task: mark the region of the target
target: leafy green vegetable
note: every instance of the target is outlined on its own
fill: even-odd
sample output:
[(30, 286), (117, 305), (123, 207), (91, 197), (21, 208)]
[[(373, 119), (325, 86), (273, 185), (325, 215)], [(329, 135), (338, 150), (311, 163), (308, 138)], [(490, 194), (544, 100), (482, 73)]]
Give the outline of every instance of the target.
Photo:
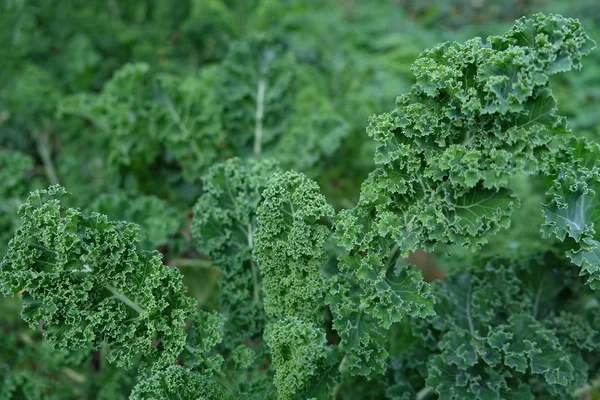
[(91, 121), (106, 140), (108, 153), (112, 162), (135, 169), (150, 167), (160, 155), (162, 144), (167, 143), (167, 149), (182, 167), (184, 175), (189, 179), (196, 177), (217, 160), (221, 129), (210, 115), (215, 113), (210, 89), (214, 74), (208, 68), (199, 76), (178, 77), (167, 75), (151, 75), (149, 65), (142, 63), (126, 65), (117, 72), (98, 95), (77, 95), (66, 99), (61, 106), (61, 113), (67, 115), (76, 115)]
[[(407, 352), (399, 353), (397, 362), (403, 366), (398, 372), (413, 369), (442, 399), (477, 398), (501, 399), (508, 398), (565, 398), (597, 371), (593, 354), (596, 343), (589, 347), (590, 321), (575, 317), (584, 307), (589, 290), (580, 290), (581, 283), (564, 260), (547, 253), (515, 261), (495, 259), (489, 261), (484, 269), (479, 266), (467, 267), (448, 276), (446, 282), (434, 284), (434, 293), (437, 300), (435, 316), (409, 330), (414, 339)], [(596, 313), (597, 309), (582, 312)]]
[(0, 265), (0, 285), (5, 296), (23, 291), (22, 318), (33, 328), (42, 323), (45, 337), (55, 348), (74, 350), (89, 346), (96, 348), (105, 343), (110, 343), (107, 359), (125, 367), (131, 367), (135, 358), (140, 357), (147, 362), (169, 363), (176, 359), (185, 344), (185, 319), (193, 313), (195, 302), (185, 294), (178, 271), (162, 264), (160, 254), (137, 249), (137, 244), (141, 241), (138, 226), (130, 223), (109, 221), (106, 216), (96, 213), (84, 215), (79, 210), (62, 206), (61, 199), (69, 194), (60, 186), (53, 186), (46, 190), (34, 191), (19, 210), (22, 223), (11, 241), (5, 258)]
[(257, 211), (257, 226), (254, 255), (263, 277), (262, 284), (265, 297), (265, 314), (275, 319), (266, 325), (263, 338), (271, 350), (273, 366), (275, 373), (274, 382), (279, 398), (288, 399), (308, 388), (312, 377), (320, 383), (321, 379), (317, 374), (320, 366), (328, 354), (325, 332), (321, 327), (326, 294), (329, 289), (330, 283), (321, 272), (321, 266), (327, 261), (323, 246), (331, 234), (330, 229), (325, 225), (326, 219), (333, 216), (333, 209), (319, 192), (319, 187), (315, 182), (296, 172), (274, 173), (263, 192), (263, 200)]
[[(590, 0), (565, 4), (552, 0), (498, 4), (465, 0), (436, 1), (426, 7), (415, 3), (306, 0), (201, 0), (126, 2), (98, 0), (60, 2), (9, 1), (0, 4), (0, 248), (0, 291), (8, 297), (0, 300), (0, 399), (211, 399), (288, 400), (584, 399), (600, 397), (600, 297), (600, 201), (600, 117), (595, 111), (600, 92), (593, 37), (598, 39), (599, 8)], [(549, 13), (520, 18), (510, 27), (514, 18), (540, 9)], [(478, 35), (494, 31), (506, 33), (481, 39)]]
[(328, 227), (320, 224), (325, 219), (333, 216), (333, 209), (326, 202), (315, 183), (302, 175), (294, 172), (273, 174), (263, 193), (264, 199), (257, 211), (257, 229), (255, 237), (256, 246), (254, 254), (263, 278), (262, 284), (265, 295), (265, 311), (270, 316), (278, 318), (290, 315), (296, 316), (305, 321), (321, 321), (325, 302), (324, 298), (329, 284), (321, 274), (320, 267), (326, 260), (323, 248), (331, 233)]
[(212, 263), (222, 271), (223, 275), (219, 282), (221, 291), (220, 310), (227, 316), (226, 327), (226, 341), (231, 347), (235, 347), (247, 338), (251, 338), (263, 329), (265, 321), (261, 283), (258, 266), (251, 256), (255, 241), (256, 221), (256, 209), (260, 200), (261, 193), (265, 188), (270, 175), (279, 168), (275, 162), (267, 159), (259, 161), (235, 158), (212, 167), (203, 179), (204, 193), (195, 205), (192, 233), (197, 240), (199, 250), (212, 257)]
[(553, 185), (547, 193), (550, 197), (550, 201), (544, 208), (545, 223), (543, 227), (544, 236), (555, 236), (562, 241), (568, 236), (581, 245), (577, 250), (571, 250), (567, 253), (574, 264), (582, 267), (582, 274), (589, 275), (588, 282), (593, 288), (598, 288), (598, 281), (600, 277), (600, 238), (596, 232), (595, 225), (600, 219), (600, 199), (597, 195), (600, 188), (600, 166), (597, 160), (597, 155), (600, 151), (600, 146), (583, 138), (578, 139), (570, 138), (563, 147), (567, 150), (562, 153), (559, 161), (553, 165), (556, 172), (556, 178)]
[[(508, 179), (518, 173), (530, 175), (543, 173), (546, 167), (541, 156), (547, 151), (552, 138), (565, 132), (567, 122), (557, 114), (556, 103), (547, 84), (551, 75), (580, 67), (581, 57), (591, 50), (593, 43), (586, 35), (577, 21), (555, 16), (536, 15), (533, 19), (522, 18), (504, 36), (490, 36), (485, 43), (478, 38), (462, 43), (444, 43), (424, 52), (412, 66), (417, 81), (410, 92), (398, 97), (395, 111), (372, 118), (368, 133), (379, 143), (374, 159), (380, 165), (363, 184), (360, 202), (344, 221), (346, 231), (371, 230), (400, 243), (401, 255), (416, 249), (418, 245), (431, 250), (437, 243), (454, 243), (466, 246), (475, 246), (486, 242), (486, 237), (508, 227), (512, 210), (519, 204), (507, 187)], [(364, 239), (353, 232), (352, 243), (366, 247)], [(369, 214), (374, 214), (371, 223), (359, 221)]]
[(294, 317), (289, 317), (268, 325), (263, 335), (271, 350), (275, 372), (274, 383), (278, 392), (278, 398), (285, 399), (292, 399), (293, 395), (301, 391), (304, 387), (308, 378), (314, 375), (318, 362), (327, 356), (324, 332), (319, 332), (310, 322), (306, 322)]

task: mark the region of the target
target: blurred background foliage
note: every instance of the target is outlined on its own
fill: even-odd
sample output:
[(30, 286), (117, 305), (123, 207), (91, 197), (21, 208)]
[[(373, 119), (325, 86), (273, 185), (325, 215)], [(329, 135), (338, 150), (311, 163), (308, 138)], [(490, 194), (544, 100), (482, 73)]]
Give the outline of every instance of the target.
[[(72, 192), (72, 205), (141, 224), (146, 246), (160, 249), (167, 263), (180, 268), (191, 291), (207, 309), (218, 304), (217, 271), (210, 268), (210, 261), (196, 250), (190, 238), (191, 207), (203, 191), (201, 177), (212, 164), (235, 156), (277, 158), (282, 168), (298, 170), (317, 180), (329, 202), (339, 209), (350, 207), (356, 202), (361, 183), (373, 166), (374, 145), (365, 133), (368, 116), (393, 109), (395, 97), (408, 90), (413, 81), (410, 65), (422, 50), (442, 41), (465, 39), (504, 31), (519, 17), (537, 12), (556, 13), (580, 18), (592, 38), (600, 43), (600, 3), (596, 0), (372, 0), (180, 0), (176, 2), (153, 0), (0, 0), (0, 255), (18, 224), (16, 210), (29, 191), (58, 182)], [(36, 398), (56, 392), (72, 394), (71, 398), (124, 399), (132, 387), (134, 372), (119, 371), (103, 362), (100, 354), (63, 355), (53, 351), (19, 321), (17, 300), (7, 299), (0, 301), (0, 398)], [(575, 132), (600, 139), (600, 52), (595, 50), (585, 62), (583, 72), (557, 77), (554, 85), (559, 107)], [(515, 182), (516, 190), (532, 203), (539, 202), (525, 182)], [(437, 261), (415, 254), (421, 265), (444, 265), (443, 255)], [(495, 238), (488, 246), (500, 243), (518, 248), (509, 236)], [(527, 217), (528, 226), (515, 227), (525, 233), (536, 226)], [(259, 123), (263, 137), (259, 144), (254, 139)], [(440, 276), (436, 271), (425, 271), (430, 280)], [(70, 389), (56, 391), (53, 385), (62, 385)], [(527, 202), (519, 212), (527, 216)]]

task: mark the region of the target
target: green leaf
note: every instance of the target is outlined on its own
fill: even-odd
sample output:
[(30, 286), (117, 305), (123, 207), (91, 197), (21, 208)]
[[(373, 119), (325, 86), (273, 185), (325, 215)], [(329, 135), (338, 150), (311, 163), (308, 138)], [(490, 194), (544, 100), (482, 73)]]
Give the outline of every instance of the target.
[(568, 237), (580, 245), (566, 253), (572, 261), (581, 268), (581, 272), (588, 277), (588, 284), (594, 288), (600, 287), (600, 263), (598, 242), (599, 238), (596, 226), (600, 219), (600, 167), (597, 163), (597, 155), (600, 151), (600, 145), (591, 142), (583, 138), (573, 138), (566, 141), (565, 147), (569, 150), (561, 152), (554, 168), (556, 172), (553, 185), (547, 193), (551, 200), (543, 208), (545, 220), (542, 230), (545, 237), (554, 236), (563, 241)]
[(497, 191), (489, 190), (480, 190), (474, 189), (469, 193), (465, 194), (453, 201), (454, 207), (454, 211), (451, 213), (456, 219), (458, 234), (465, 233), (474, 236), (480, 232), (488, 229), (492, 221), (497, 221), (498, 226), (502, 228), (507, 228), (510, 223), (509, 217), (514, 206), (517, 201), (508, 189), (502, 189)]
[[(442, 399), (479, 398), (494, 399), (515, 398), (558, 398), (568, 396), (588, 378), (591, 358), (587, 358), (591, 343), (580, 335), (588, 328), (578, 320), (570, 317), (568, 310), (583, 306), (590, 292), (581, 288), (581, 283), (569, 267), (567, 261), (549, 253), (516, 261), (497, 259), (490, 259), (485, 268), (463, 267), (463, 272), (456, 272), (447, 276), (446, 281), (434, 284), (436, 300), (436, 315), (424, 322), (418, 322), (413, 334), (416, 338), (403, 354), (399, 354), (407, 366), (413, 365), (417, 372)], [(426, 372), (421, 369), (419, 363), (411, 360), (417, 354), (428, 359)], [(563, 309), (566, 314), (558, 316)]]
[[(548, 159), (554, 154), (551, 145), (553, 137), (566, 131), (566, 120), (558, 114), (548, 82), (551, 75), (580, 67), (580, 59), (589, 52), (591, 40), (583, 31), (578, 21), (555, 15), (536, 14), (531, 18), (521, 18), (505, 35), (489, 37), (485, 43), (478, 37), (463, 43), (444, 43), (423, 52), (413, 65), (416, 81), (411, 90), (398, 98), (393, 111), (372, 118), (367, 132), (378, 144), (375, 159), (379, 166), (362, 185), (360, 201), (351, 213), (360, 220), (361, 227), (351, 226), (357, 233), (353, 244), (362, 250), (373, 247), (369, 242), (375, 237), (369, 232), (380, 226), (379, 235), (399, 243), (403, 256), (421, 247), (429, 251), (442, 244), (456, 244), (474, 249), (487, 242), (488, 237), (508, 227), (513, 210), (519, 203), (510, 196), (509, 180), (516, 175), (541, 175), (547, 173)], [(552, 61), (561, 58), (560, 68)]]
[(265, 321), (261, 280), (258, 267), (251, 256), (256, 242), (257, 210), (263, 192), (271, 175), (278, 170), (277, 163), (270, 159), (256, 160), (245, 160), (234, 158), (213, 166), (203, 178), (204, 192), (194, 207), (194, 218), (192, 226), (192, 235), (196, 238), (199, 250), (212, 258), (213, 265), (221, 270), (223, 274), (219, 281), (221, 291), (220, 310), (227, 318), (225, 325), (225, 344), (231, 348), (235, 347), (247, 338), (252, 337), (262, 331)]
[(170, 363), (176, 359), (185, 344), (185, 321), (194, 311), (195, 301), (187, 296), (178, 270), (162, 265), (160, 253), (140, 250), (136, 247), (141, 242), (138, 225), (122, 222), (111, 222), (106, 216), (96, 213), (85, 215), (80, 210), (65, 207), (60, 200), (69, 194), (60, 186), (53, 186), (48, 189), (35, 191), (19, 209), (22, 224), (11, 241), (6, 256), (0, 265), (0, 286), (6, 295), (23, 291), (22, 318), (34, 329), (43, 320), (45, 338), (57, 348), (74, 350), (90, 347), (96, 348), (105, 343), (109, 344), (108, 360), (129, 368), (137, 357), (148, 363)]
[(502, 326), (490, 335), (490, 343), (492, 347), (504, 353), (505, 363), (520, 372), (525, 373), (529, 367), (532, 374), (542, 374), (548, 384), (565, 386), (573, 381), (574, 369), (570, 362), (568, 354), (561, 347), (558, 340), (553, 332), (545, 328), (529, 314), (514, 314), (509, 318), (507, 326)]
[(274, 317), (295, 316), (305, 321), (321, 322), (325, 303), (325, 295), (330, 285), (321, 273), (321, 266), (327, 261), (323, 247), (330, 237), (332, 231), (323, 223), (334, 215), (333, 209), (319, 192), (319, 185), (297, 172), (275, 173), (269, 181), (263, 195), (263, 200), (257, 211), (257, 226), (254, 255), (263, 278), (263, 288), (265, 295), (265, 310), (268, 315)]
[(273, 365), (275, 372), (274, 383), (280, 399), (292, 399), (295, 394), (303, 390), (311, 378), (315, 376), (319, 365), (327, 355), (325, 334), (312, 323), (303, 321), (295, 317), (288, 317), (268, 324), (265, 330), (264, 337), (271, 351)]

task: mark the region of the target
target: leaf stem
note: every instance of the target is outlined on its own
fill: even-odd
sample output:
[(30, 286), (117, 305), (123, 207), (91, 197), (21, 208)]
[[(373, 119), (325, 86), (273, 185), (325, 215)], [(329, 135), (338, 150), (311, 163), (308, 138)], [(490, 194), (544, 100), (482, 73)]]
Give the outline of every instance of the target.
[(396, 256), (397, 253), (399, 248), (399, 243), (395, 243), (391, 250), (389, 254), (388, 259), (382, 269), (381, 273), (386, 273), (391, 264), (397, 259)]
[(44, 129), (37, 134), (37, 149), (43, 164), (44, 170), (49, 182), (54, 185), (55, 184), (59, 184), (59, 179), (54, 166), (51, 155), (49, 134), (48, 133), (48, 129)]
[(433, 392), (433, 389), (430, 387), (423, 387), (416, 395), (416, 400), (422, 400), (426, 398), (427, 396)]
[(254, 155), (260, 155), (262, 148), (263, 123), (264, 115), (264, 104), (266, 87), (266, 83), (264, 79), (260, 79), (257, 86), (256, 112), (255, 117), (255, 126), (254, 149)]
[(62, 370), (65, 375), (70, 379), (75, 382), (79, 384), (82, 384), (86, 382), (86, 378), (85, 375), (79, 373), (72, 369), (67, 367), (63, 367)]
[(194, 268), (210, 269), (215, 268), (211, 260), (194, 259), (182, 258), (173, 259), (168, 262), (174, 267), (182, 267), (186, 268), (187, 267)]
[(123, 294), (118, 291), (117, 289), (112, 286), (107, 284), (105, 288), (111, 292), (113, 296), (112, 297), (121, 301), (128, 306), (134, 310), (139, 314), (143, 313), (144, 311), (137, 303), (133, 301)]

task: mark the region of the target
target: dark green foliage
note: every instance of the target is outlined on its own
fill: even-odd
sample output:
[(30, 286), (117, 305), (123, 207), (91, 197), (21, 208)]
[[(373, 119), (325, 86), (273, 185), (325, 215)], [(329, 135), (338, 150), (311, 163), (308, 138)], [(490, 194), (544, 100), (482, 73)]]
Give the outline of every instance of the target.
[[(509, 226), (511, 212), (519, 203), (507, 186), (509, 178), (519, 173), (530, 175), (545, 173), (548, 167), (542, 155), (549, 152), (553, 136), (566, 132), (566, 121), (558, 113), (548, 82), (551, 75), (580, 67), (581, 57), (593, 48), (593, 42), (586, 36), (578, 22), (560, 17), (538, 15), (531, 19), (521, 19), (504, 36), (490, 36), (485, 43), (479, 37), (463, 44), (445, 43), (423, 53), (412, 67), (417, 81), (410, 92), (399, 97), (395, 111), (372, 118), (368, 133), (379, 143), (374, 160), (380, 165), (363, 184), (360, 203), (344, 220), (344, 230), (371, 229), (400, 243), (401, 254), (418, 249), (417, 245), (429, 250), (439, 243), (454, 243), (470, 247), (484, 243), (487, 236)], [(375, 213), (374, 221), (366, 226), (360, 225), (362, 216)], [(362, 244), (363, 238), (359, 235), (352, 243)]]
[(600, 165), (597, 158), (600, 153), (600, 145), (589, 141), (584, 138), (576, 139), (571, 137), (564, 145), (559, 158), (553, 165), (553, 171), (556, 177), (552, 186), (547, 193), (550, 201), (544, 207), (545, 222), (543, 226), (544, 236), (554, 236), (562, 241), (569, 237), (579, 244), (578, 249), (572, 249), (567, 253), (572, 262), (582, 268), (582, 274), (588, 275), (588, 284), (597, 290), (600, 277), (600, 232), (596, 232), (596, 225), (600, 218)]
[[(184, 320), (193, 313), (195, 302), (185, 294), (178, 271), (163, 265), (159, 253), (140, 250), (135, 246), (141, 241), (137, 225), (124, 222), (111, 222), (106, 216), (96, 213), (84, 216), (79, 210), (62, 206), (61, 199), (69, 194), (60, 186), (53, 186), (46, 190), (34, 191), (19, 209), (21, 224), (10, 243), (6, 256), (0, 265), (0, 283), (4, 295), (13, 295), (22, 291), (23, 302), (22, 317), (33, 329), (43, 321), (44, 336), (54, 347), (73, 351), (89, 346), (96, 348), (105, 343), (110, 343), (107, 359), (129, 368), (138, 356), (148, 362), (169, 363), (177, 358), (185, 342)], [(159, 341), (161, 345), (153, 345), (153, 341)]]
[(171, 366), (164, 370), (155, 372), (150, 378), (144, 380), (134, 388), (129, 399), (135, 400), (150, 399), (158, 400), (167, 398), (193, 399), (202, 400), (225, 400), (229, 398), (224, 390), (215, 383), (200, 374), (189, 371), (184, 368), (177, 366)]
[(177, 210), (162, 200), (154, 196), (139, 196), (133, 199), (126, 196), (120, 193), (114, 194), (102, 194), (89, 205), (88, 209), (105, 215), (114, 220), (124, 220), (136, 223), (140, 226), (140, 233), (142, 240), (142, 247), (150, 249), (167, 244), (170, 236), (176, 233), (180, 225), (180, 218)]
[(0, 254), (4, 254), (6, 250), (8, 242), (19, 224), (19, 219), (17, 213), (18, 208), (21, 203), (27, 196), (28, 190), (33, 189), (29, 175), (35, 163), (32, 158), (20, 152), (0, 150), (0, 196), (2, 200), (0, 208)]
[(309, 322), (305, 322), (295, 317), (287, 317), (267, 326), (264, 333), (264, 338), (271, 350), (273, 366), (275, 371), (274, 382), (280, 399), (292, 399), (295, 394), (301, 392), (305, 387), (307, 382), (315, 373), (319, 362), (327, 356), (327, 350), (325, 344), (325, 335)]
[(205, 399), (294, 400), (593, 399), (600, 396), (599, 328), (600, 224), (600, 139), (598, 54), (592, 39), (599, 39), (600, 8), (591, 0), (447, 1), (201, 0), (127, 2), (111, 0), (10, 0), (0, 4), (0, 283), (0, 303), (0, 399)]
[(262, 283), (265, 299), (264, 306), (266, 314), (274, 319), (265, 326), (264, 339), (271, 351), (273, 367), (275, 371), (274, 383), (280, 399), (293, 399), (295, 394), (319, 389), (314, 387), (329, 383), (327, 377), (321, 377), (324, 367), (330, 368), (334, 365), (322, 365), (328, 353), (325, 332), (322, 327), (326, 293), (330, 290), (330, 281), (321, 273), (321, 267), (326, 261), (324, 246), (331, 235), (330, 228), (326, 224), (335, 212), (319, 192), (319, 185), (297, 172), (274, 173), (263, 193), (263, 200), (257, 211), (257, 226), (254, 255), (263, 278)]
[[(478, 37), (464, 43), (445, 43), (422, 53), (412, 67), (417, 81), (410, 92), (398, 97), (395, 111), (372, 118), (368, 132), (378, 143), (374, 161), (381, 166), (370, 174), (361, 189), (361, 197), (356, 207), (339, 214), (336, 235), (349, 254), (340, 255), (340, 268), (347, 274), (342, 280), (351, 281), (337, 289), (346, 307), (333, 306), (334, 328), (340, 333), (342, 344), (354, 337), (366, 336), (352, 346), (371, 358), (372, 367), (366, 368), (368, 358), (349, 364), (357, 373), (366, 375), (383, 369), (386, 356), (383, 333), (374, 333), (379, 325), (388, 328), (405, 314), (423, 317), (433, 314), (433, 297), (423, 283), (418, 271), (397, 263), (396, 259), (420, 248), (432, 250), (446, 243), (475, 248), (486, 242), (490, 236), (510, 226), (512, 210), (519, 206), (519, 200), (510, 189), (509, 181), (517, 176), (542, 175), (554, 176), (548, 165), (557, 165), (559, 156), (568, 146), (553, 138), (567, 132), (565, 120), (557, 114), (556, 104), (548, 85), (549, 75), (580, 67), (580, 59), (594, 46), (577, 21), (539, 14), (530, 19), (520, 19), (504, 36), (490, 36), (485, 43)], [(351, 305), (347, 300), (359, 291), (360, 305)], [(587, 256), (585, 262), (594, 266), (593, 256)], [(344, 326), (339, 319), (355, 321)]]
[(199, 250), (211, 257), (213, 265), (221, 270), (223, 275), (219, 282), (221, 291), (220, 310), (226, 317), (226, 344), (233, 347), (257, 334), (263, 329), (265, 321), (261, 284), (258, 267), (252, 257), (255, 239), (256, 221), (256, 211), (261, 195), (271, 174), (277, 170), (277, 164), (271, 160), (254, 161), (235, 158), (211, 168), (207, 175), (203, 177), (204, 192), (194, 207), (193, 236), (197, 238)]
[(254, 254), (263, 278), (263, 290), (265, 294), (265, 311), (270, 317), (281, 318), (287, 316), (296, 316), (305, 321), (321, 321), (328, 284), (320, 271), (320, 266), (327, 260), (323, 248), (331, 233), (330, 229), (322, 223), (333, 216), (333, 210), (320, 193), (318, 185), (304, 176), (294, 172), (273, 174), (263, 194), (264, 199), (257, 212), (257, 221), (258, 227), (255, 237), (256, 246)]
[(214, 115), (219, 109), (211, 92), (214, 79), (213, 71), (208, 69), (198, 76), (187, 76), (183, 77), (151, 74), (149, 65), (142, 63), (124, 65), (105, 85), (101, 93), (97, 95), (79, 94), (64, 100), (59, 108), (62, 115), (76, 115), (91, 121), (99, 134), (103, 136), (110, 162), (118, 166), (126, 166), (134, 171), (151, 167), (161, 155), (163, 144), (169, 153), (179, 164), (185, 177), (195, 181), (219, 156), (219, 142), (224, 140)]
[(395, 389), (413, 387), (424, 382), (439, 394), (440, 399), (485, 398), (493, 399), (520, 398), (566, 398), (591, 377), (596, 376), (598, 365), (594, 353), (598, 345), (594, 331), (596, 309), (585, 310), (585, 304), (594, 293), (581, 287), (582, 282), (573, 272), (565, 259), (549, 254), (532, 256), (518, 260), (491, 259), (485, 266), (475, 265), (453, 272), (444, 283), (438, 282), (433, 287), (437, 302), (435, 309), (436, 315), (423, 322), (415, 321), (415, 325), (399, 336), (397, 340), (413, 340), (406, 351), (400, 352), (394, 361), (397, 371)]
[(129, 371), (118, 369), (104, 361), (99, 362), (103, 368), (97, 368), (95, 361), (97, 355), (88, 348), (73, 352), (53, 349), (49, 342), (41, 339), (39, 332), (32, 331), (18, 319), (18, 311), (22, 305), (18, 300), (10, 298), (0, 299), (0, 304), (4, 313), (0, 318), (0, 399), (68, 399), (85, 398), (102, 400), (119, 399), (126, 399), (128, 393), (133, 387), (136, 372), (136, 368)]

